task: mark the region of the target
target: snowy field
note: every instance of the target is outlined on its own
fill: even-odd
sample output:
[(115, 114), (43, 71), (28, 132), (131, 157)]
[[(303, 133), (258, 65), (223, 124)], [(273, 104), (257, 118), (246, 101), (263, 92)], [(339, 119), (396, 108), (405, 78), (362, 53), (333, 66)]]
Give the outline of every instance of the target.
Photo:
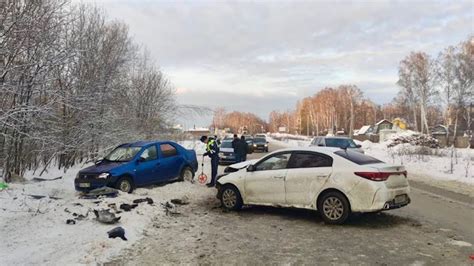
[[(151, 223), (160, 224), (162, 219), (167, 215), (166, 209), (161, 205), (173, 199), (186, 197), (193, 198), (209, 192), (207, 187), (198, 183), (178, 182), (162, 186), (136, 189), (133, 194), (121, 193), (115, 198), (81, 199), (74, 188), (74, 178), (78, 171), (85, 166), (78, 166), (65, 172), (52, 168), (46, 173), (41, 177), (50, 179), (62, 176), (59, 180), (36, 182), (31, 178), (39, 176), (30, 172), (25, 175), (26, 182), (9, 184), (9, 188), (0, 192), (0, 265), (60, 265), (83, 264), (94, 265), (105, 262), (146, 235)], [(115, 204), (117, 211), (116, 215), (122, 217), (118, 223), (110, 225), (101, 223), (96, 220), (93, 210), (108, 209), (114, 210), (111, 204)], [(140, 199), (150, 197), (155, 202), (151, 205), (145, 202), (128, 212), (123, 211), (119, 207), (122, 203), (131, 204), (134, 199)], [(106, 232), (117, 226), (123, 227), (128, 241), (124, 241), (119, 238), (109, 239)], [(202, 154), (204, 145), (187, 141), (182, 143), (185, 147), (196, 148), (197, 152)], [(67, 219), (75, 220), (75, 224), (66, 224)], [(32, 196), (45, 196), (37, 200)], [(210, 166), (204, 169), (209, 170)]]

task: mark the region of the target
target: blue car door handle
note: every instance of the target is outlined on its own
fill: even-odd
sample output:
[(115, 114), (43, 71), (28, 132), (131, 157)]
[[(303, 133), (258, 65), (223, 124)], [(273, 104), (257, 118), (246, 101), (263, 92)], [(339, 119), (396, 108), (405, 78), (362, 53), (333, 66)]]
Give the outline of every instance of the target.
[(162, 163), (159, 162), (154, 165), (158, 166)]

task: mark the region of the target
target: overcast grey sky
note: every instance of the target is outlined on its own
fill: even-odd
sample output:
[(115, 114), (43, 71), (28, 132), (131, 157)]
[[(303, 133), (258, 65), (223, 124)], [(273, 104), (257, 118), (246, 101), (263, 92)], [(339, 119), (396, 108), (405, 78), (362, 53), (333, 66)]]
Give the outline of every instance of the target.
[[(143, 43), (177, 89), (178, 101), (183, 104), (193, 104), (211, 107), (225, 106), (228, 111), (234, 110), (254, 112), (266, 120), (270, 111), (292, 109), (300, 98), (312, 95), (324, 87), (342, 84), (355, 84), (373, 101), (382, 104), (390, 101), (396, 95), (397, 68), (399, 61), (411, 51), (424, 51), (434, 56), (446, 46), (456, 44), (474, 34), (474, 1), (260, 1), (256, 2), (240, 1), (182, 1), (98, 0), (94, 2), (105, 9), (109, 17), (124, 21), (130, 28), (130, 32), (137, 42)], [(195, 122), (199, 125), (206, 124), (211, 120), (207, 117), (191, 122), (186, 118), (188, 128)]]

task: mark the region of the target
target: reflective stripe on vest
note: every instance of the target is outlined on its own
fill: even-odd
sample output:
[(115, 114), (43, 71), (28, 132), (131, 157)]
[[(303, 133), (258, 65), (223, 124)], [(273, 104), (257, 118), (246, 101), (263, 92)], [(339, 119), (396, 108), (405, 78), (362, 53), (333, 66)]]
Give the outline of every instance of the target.
[(208, 141), (206, 149), (208, 150), (206, 151), (211, 151), (211, 148), (214, 143), (214, 140), (212, 139), (209, 141)]

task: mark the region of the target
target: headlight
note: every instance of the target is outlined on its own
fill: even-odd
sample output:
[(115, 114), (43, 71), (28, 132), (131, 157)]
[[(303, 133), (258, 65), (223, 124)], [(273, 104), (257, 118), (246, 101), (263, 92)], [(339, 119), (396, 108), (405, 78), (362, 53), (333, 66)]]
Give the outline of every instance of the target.
[(269, 145), (267, 144), (263, 145), (266, 147)]
[(219, 156), (223, 156), (225, 154), (223, 152), (219, 152)]
[(252, 145), (255, 147), (258, 145), (254, 144)]
[(105, 179), (109, 177), (111, 175), (108, 173), (102, 173), (97, 177), (100, 179)]

